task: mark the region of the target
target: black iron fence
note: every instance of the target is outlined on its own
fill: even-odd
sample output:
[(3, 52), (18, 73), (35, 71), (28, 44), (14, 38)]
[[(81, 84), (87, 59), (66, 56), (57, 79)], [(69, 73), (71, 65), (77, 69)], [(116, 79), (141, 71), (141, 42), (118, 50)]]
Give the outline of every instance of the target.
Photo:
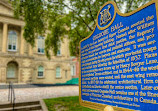
[(13, 111), (14, 111), (15, 103), (16, 97), (15, 99), (15, 94), (13, 84), (12, 82), (9, 82), (9, 86), (8, 89), (9, 87), (8, 97), (8, 101), (10, 101), (13, 107)]

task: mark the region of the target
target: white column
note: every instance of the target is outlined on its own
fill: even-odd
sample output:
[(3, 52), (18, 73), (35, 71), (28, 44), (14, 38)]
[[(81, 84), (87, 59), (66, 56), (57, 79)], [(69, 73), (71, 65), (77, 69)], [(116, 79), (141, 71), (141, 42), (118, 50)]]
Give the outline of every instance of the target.
[(7, 50), (7, 37), (8, 33), (7, 35), (8, 31), (8, 24), (4, 23), (3, 26), (3, 38), (2, 47), (2, 51), (4, 54)]

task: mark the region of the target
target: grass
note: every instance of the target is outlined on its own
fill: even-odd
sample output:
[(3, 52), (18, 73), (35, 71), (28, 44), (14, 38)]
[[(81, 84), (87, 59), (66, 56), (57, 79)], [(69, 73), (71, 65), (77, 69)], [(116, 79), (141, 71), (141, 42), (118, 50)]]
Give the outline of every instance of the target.
[(80, 107), (79, 101), (79, 97), (77, 96), (72, 96), (70, 97), (62, 97), (58, 98), (46, 99), (44, 100), (46, 104), (49, 111), (97, 111), (92, 109), (91, 109), (81, 106)]

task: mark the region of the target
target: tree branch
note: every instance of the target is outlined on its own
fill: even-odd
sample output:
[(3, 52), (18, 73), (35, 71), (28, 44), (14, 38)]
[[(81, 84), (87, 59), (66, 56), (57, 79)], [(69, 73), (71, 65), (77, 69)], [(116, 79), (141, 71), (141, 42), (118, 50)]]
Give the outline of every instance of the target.
[(113, 1), (116, 3), (117, 3), (116, 0)]
[(92, 12), (90, 6), (90, 2), (87, 3), (89, 4), (88, 7), (90, 13), (90, 17), (91, 16), (95, 26), (95, 20), (92, 14)]
[(76, 28), (75, 29), (75, 30), (80, 37), (81, 38), (83, 38)]
[(77, 13), (74, 9), (71, 8), (67, 5), (63, 3), (55, 2), (52, 3), (57, 3), (63, 5), (74, 12), (75, 13), (76, 13), (83, 22), (88, 28), (90, 31), (94, 31), (92, 29), (81, 16), (81, 15)]
[(117, 3), (116, 0), (113, 1), (115, 2), (117, 7), (119, 8)]
[(142, 5), (146, 4), (147, 0), (145, 0)]
[(129, 12), (130, 9), (132, 5), (133, 1), (134, 0), (132, 0), (129, 5), (129, 6), (126, 11), (125, 13)]

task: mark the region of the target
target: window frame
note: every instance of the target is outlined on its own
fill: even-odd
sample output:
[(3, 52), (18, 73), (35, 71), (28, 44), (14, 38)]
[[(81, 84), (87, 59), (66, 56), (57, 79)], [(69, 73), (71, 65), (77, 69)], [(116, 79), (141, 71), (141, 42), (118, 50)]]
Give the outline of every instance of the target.
[[(18, 43), (18, 35), (17, 31), (13, 30), (11, 30), (9, 31), (8, 32), (7, 45), (7, 50), (12, 52), (16, 52), (17, 51)], [(16, 42), (15, 46), (16, 46), (15, 51), (13, 48), (14, 44), (13, 46), (13, 40), (14, 38), (13, 37), (10, 39), (9, 40), (10, 36), (9, 38), (10, 33), (9, 35), (10, 32), (15, 32), (16, 34)], [(9, 44), (10, 46), (9, 41), (10, 40), (11, 40), (11, 49), (9, 49)]]
[[(37, 69), (37, 77), (40, 78), (44, 78), (44, 71), (45, 71), (44, 67), (41, 65), (39, 65)], [(41, 76), (39, 76), (39, 71), (40, 73), (39, 68), (40, 67), (42, 67), (43, 69), (43, 75)]]
[[(45, 37), (41, 36), (38, 36), (37, 43), (37, 53), (40, 54), (45, 54)], [(41, 42), (44, 42), (44, 46), (40, 46), (44, 48), (40, 48), (39, 47), (39, 43), (40, 41), (38, 40), (44, 40)], [(43, 51), (44, 52), (41, 51), (42, 49)], [(40, 49), (40, 51), (38, 50)]]
[[(56, 69), (56, 78), (61, 78), (61, 67), (59, 66), (57, 66)], [(57, 74), (57, 68), (59, 68), (59, 73), (60, 71), (59, 75), (60, 74), (58, 77)]]
[(72, 65), (71, 66), (71, 76), (76, 76), (76, 65), (74, 64)]
[[(57, 56), (61, 56), (61, 42), (58, 42), (59, 47), (57, 48), (59, 48), (57, 51)], [(58, 55), (58, 51), (60, 52)]]
[[(16, 68), (15, 64), (11, 63), (13, 64), (8, 64), (11, 66), (7, 66), (7, 75), (6, 74), (7, 78), (8, 79), (15, 79), (16, 77)], [(14, 76), (11, 77), (11, 75), (9, 78), (8, 73), (9, 69), (8, 71), (9, 68), (15, 69), (14, 70)], [(13, 70), (9, 70), (11, 71), (13, 71)]]

